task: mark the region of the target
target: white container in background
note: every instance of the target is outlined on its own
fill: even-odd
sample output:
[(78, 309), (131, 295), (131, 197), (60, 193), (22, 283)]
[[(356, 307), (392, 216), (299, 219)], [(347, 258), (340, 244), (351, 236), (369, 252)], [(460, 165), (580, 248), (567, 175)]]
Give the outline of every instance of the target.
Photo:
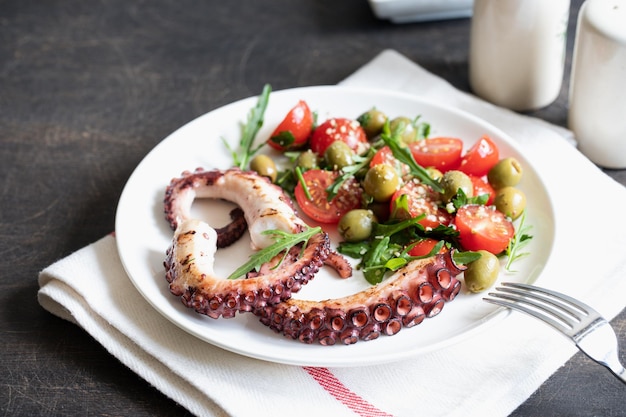
[(580, 150), (594, 163), (607, 168), (626, 168), (626, 0), (587, 0), (580, 9), (578, 19), (570, 88), (570, 104), (568, 116), (568, 125), (575, 135)]
[(470, 85), (475, 94), (495, 104), (518, 111), (532, 110), (544, 107), (552, 103), (559, 95), (562, 84), (565, 57), (566, 37), (570, 4), (570, 0), (475, 0), (471, 24), (469, 66)]

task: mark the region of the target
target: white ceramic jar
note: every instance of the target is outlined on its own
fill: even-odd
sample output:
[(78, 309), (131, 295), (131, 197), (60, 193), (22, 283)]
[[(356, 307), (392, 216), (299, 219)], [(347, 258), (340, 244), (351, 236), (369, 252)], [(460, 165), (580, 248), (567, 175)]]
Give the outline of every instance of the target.
[(580, 150), (594, 163), (607, 168), (626, 168), (626, 0), (587, 0), (580, 9), (578, 20), (570, 87), (570, 105), (568, 115), (568, 125), (575, 135)]
[(495, 104), (519, 111), (532, 110), (547, 106), (558, 97), (562, 85), (565, 55), (567, 26), (569, 18), (570, 0), (475, 0), (471, 25), (469, 65), (470, 85), (475, 94)]

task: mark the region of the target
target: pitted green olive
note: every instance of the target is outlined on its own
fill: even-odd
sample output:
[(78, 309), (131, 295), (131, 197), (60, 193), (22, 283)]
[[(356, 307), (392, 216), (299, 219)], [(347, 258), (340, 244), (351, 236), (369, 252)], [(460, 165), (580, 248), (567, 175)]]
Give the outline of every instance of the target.
[(324, 154), (324, 158), (328, 166), (335, 170), (340, 169), (353, 164), (354, 158), (354, 153), (350, 147), (344, 142), (340, 140), (338, 140), (331, 143), (326, 150)]
[(498, 190), (494, 199), (494, 204), (497, 210), (514, 220), (518, 218), (526, 208), (526, 198), (524, 193), (520, 190), (514, 187), (509, 186)]
[(387, 121), (387, 116), (382, 112), (376, 109), (372, 109), (360, 115), (357, 119), (366, 133), (369, 140), (380, 134), (384, 125)]
[(398, 129), (403, 129), (400, 138), (403, 143), (408, 144), (416, 141), (417, 137), (417, 130), (412, 120), (407, 117), (401, 116), (393, 119), (390, 123), (390, 129), (392, 133)]
[(493, 254), (487, 251), (479, 250), (481, 257), (467, 265), (467, 268), (464, 272), (464, 278), (465, 284), (468, 290), (474, 293), (481, 292), (493, 285), (497, 278), (499, 273), (500, 265), (498, 258)]
[(512, 157), (501, 159), (488, 173), (488, 180), (490, 184), (495, 190), (509, 186), (514, 186), (518, 184), (522, 178), (523, 170), (521, 165), (518, 160)]
[(363, 187), (366, 193), (372, 197), (375, 201), (380, 202), (389, 201), (400, 185), (400, 179), (398, 174), (392, 166), (385, 164), (378, 164), (368, 170), (363, 181)]
[(443, 189), (442, 197), (445, 202), (450, 202), (458, 193), (460, 188), (466, 196), (471, 197), (473, 196), (473, 185), (472, 181), (468, 175), (458, 170), (451, 170), (444, 173), (441, 179), (441, 185)]
[(254, 157), (250, 162), (250, 169), (257, 172), (259, 175), (267, 177), (273, 182), (275, 182), (277, 177), (277, 169), (275, 164), (273, 160), (268, 156), (263, 154), (259, 154)]
[(314, 169), (319, 167), (318, 158), (317, 154), (310, 150), (301, 153), (298, 157), (296, 161), (296, 165), (302, 169), (307, 170)]
[(431, 178), (436, 181), (438, 181), (443, 177), (443, 173), (438, 169), (434, 167), (427, 167), (425, 168), (430, 177)]
[(364, 209), (356, 209), (348, 212), (341, 218), (338, 224), (338, 231), (345, 241), (350, 242), (358, 242), (366, 239), (371, 235), (374, 224), (377, 220), (372, 211)]

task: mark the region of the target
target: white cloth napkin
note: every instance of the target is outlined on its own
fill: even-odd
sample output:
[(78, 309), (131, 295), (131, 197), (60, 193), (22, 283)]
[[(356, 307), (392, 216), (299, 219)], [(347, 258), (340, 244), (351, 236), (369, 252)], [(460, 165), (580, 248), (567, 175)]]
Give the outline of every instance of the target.
[[(525, 400), (576, 351), (574, 346), (547, 326), (516, 313), (458, 344), (399, 363), (351, 368), (312, 368), (269, 363), (233, 354), (196, 339), (161, 317), (141, 297), (125, 274), (118, 257), (114, 235), (109, 235), (46, 268), (39, 275), (39, 301), (45, 309), (84, 328), (115, 357), (165, 394), (198, 416), (279, 416), (288, 414), (346, 416), (506, 416)], [(626, 300), (622, 295), (626, 289), (626, 260), (622, 255), (626, 247), (626, 222), (614, 212), (626, 204), (626, 189), (606, 176), (575, 149), (571, 134), (567, 130), (493, 106), (458, 90), (396, 52), (388, 49), (341, 83), (354, 86), (377, 86), (391, 90), (400, 90), (463, 109), (489, 121), (515, 138), (540, 172), (554, 201), (559, 227), (553, 255), (556, 260), (547, 270), (550, 287), (571, 294), (595, 306), (608, 318), (612, 318), (624, 308)]]

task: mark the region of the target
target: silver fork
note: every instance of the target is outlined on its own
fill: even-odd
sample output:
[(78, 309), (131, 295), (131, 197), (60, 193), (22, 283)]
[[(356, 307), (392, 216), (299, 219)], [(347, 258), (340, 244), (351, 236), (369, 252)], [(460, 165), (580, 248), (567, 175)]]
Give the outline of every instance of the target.
[(530, 285), (517, 283), (502, 283), (502, 287), (497, 287), (495, 292), (488, 293), (489, 297), (484, 297), (484, 301), (528, 314), (552, 326), (575, 343), (578, 348), (592, 360), (604, 366), (621, 381), (626, 384), (626, 370), (619, 360), (618, 353), (618, 342), (615, 332), (608, 322), (596, 311), (587, 305), (569, 296), (550, 290)]

